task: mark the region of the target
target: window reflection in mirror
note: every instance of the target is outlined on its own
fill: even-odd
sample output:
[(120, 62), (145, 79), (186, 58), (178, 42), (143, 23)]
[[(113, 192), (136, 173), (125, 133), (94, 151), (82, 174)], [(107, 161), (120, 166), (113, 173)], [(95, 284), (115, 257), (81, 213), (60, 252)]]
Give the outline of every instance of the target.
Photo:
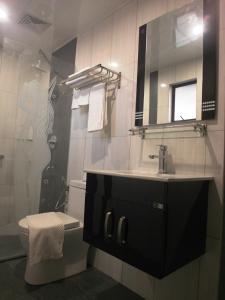
[(171, 121), (175, 122), (178, 121), (196, 120), (196, 106), (197, 84), (197, 80), (193, 80), (188, 82), (172, 85), (172, 94), (171, 98), (172, 102), (171, 108), (172, 106), (172, 112)]
[(203, 51), (203, 5), (202, 1), (196, 1), (192, 4), (180, 9), (169, 13), (148, 23), (146, 29), (146, 42), (144, 103), (143, 111), (144, 115), (143, 120), (143, 125), (168, 123), (185, 120), (201, 120), (202, 96)]

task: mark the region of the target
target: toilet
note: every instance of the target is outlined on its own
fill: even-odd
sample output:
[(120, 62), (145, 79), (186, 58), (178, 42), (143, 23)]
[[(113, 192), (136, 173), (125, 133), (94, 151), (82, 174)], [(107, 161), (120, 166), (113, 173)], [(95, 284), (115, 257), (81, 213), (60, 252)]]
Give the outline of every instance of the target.
[(63, 258), (55, 260), (48, 260), (32, 265), (29, 264), (29, 255), (28, 251), (29, 247), (29, 232), (26, 218), (21, 219), (18, 224), (20, 229), (20, 236), (22, 244), (27, 254), (27, 262), (25, 274), (25, 281), (30, 284), (35, 285), (45, 284), (71, 276), (81, 272), (85, 270), (87, 265), (87, 257), (88, 245), (83, 240), (83, 224), (84, 212), (85, 192), (86, 182), (75, 180), (71, 180), (70, 183), (69, 197), (67, 213), (57, 212), (58, 217), (64, 222), (64, 235)]

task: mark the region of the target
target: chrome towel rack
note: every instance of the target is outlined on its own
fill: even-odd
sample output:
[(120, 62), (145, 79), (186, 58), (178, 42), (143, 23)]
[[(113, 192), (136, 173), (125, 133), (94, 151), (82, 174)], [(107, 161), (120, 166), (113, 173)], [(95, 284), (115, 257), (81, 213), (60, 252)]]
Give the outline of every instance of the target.
[[(205, 137), (207, 134), (207, 124), (198, 122), (194, 122), (192, 123), (183, 124), (175, 125), (170, 123), (157, 125), (147, 125), (129, 129), (130, 134), (133, 135), (139, 135), (142, 139), (146, 138), (147, 135), (152, 136), (150, 135), (154, 135), (154, 139), (156, 139), (156, 137), (155, 136), (159, 134), (160, 135), (165, 134), (166, 138), (166, 134), (177, 133), (191, 132), (193, 131), (197, 133), (199, 133), (200, 137)], [(161, 135), (160, 138), (161, 140)]]
[(61, 82), (61, 84), (63, 84), (69, 87), (79, 90), (93, 86), (99, 84), (99, 83), (116, 84), (118, 88), (120, 88), (121, 78), (121, 72), (116, 72), (108, 68), (103, 66), (99, 64), (93, 67), (84, 69), (78, 72), (71, 75), (69, 75), (67, 79)]

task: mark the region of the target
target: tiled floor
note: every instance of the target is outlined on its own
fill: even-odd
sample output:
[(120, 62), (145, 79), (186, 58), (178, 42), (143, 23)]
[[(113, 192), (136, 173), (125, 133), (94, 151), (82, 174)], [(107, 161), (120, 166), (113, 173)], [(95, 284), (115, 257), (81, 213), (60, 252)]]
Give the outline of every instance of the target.
[(5, 261), (9, 259), (25, 256), (25, 252), (21, 244), (19, 236), (19, 229), (17, 224), (16, 223), (13, 223), (1, 226), (0, 227), (0, 262)]
[(0, 234), (0, 262), (3, 261), (17, 257), (21, 257), (26, 255), (25, 254), (24, 250), (21, 245), (20, 239), (18, 235), (7, 235), (1, 236)]
[(109, 277), (100, 272), (95, 269), (91, 268), (84, 272), (61, 281), (41, 286), (31, 286), (26, 284), (23, 279), (25, 268), (26, 259), (24, 258), (1, 263), (0, 264), (0, 300), (75, 300), (129, 300), (139, 300), (143, 299)]

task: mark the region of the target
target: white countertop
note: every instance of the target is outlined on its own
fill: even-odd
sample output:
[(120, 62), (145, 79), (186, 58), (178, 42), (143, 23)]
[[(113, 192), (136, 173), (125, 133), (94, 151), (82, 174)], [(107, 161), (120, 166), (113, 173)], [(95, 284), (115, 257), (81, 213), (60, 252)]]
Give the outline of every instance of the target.
[(193, 175), (189, 174), (188, 175), (182, 174), (165, 174), (149, 173), (144, 171), (134, 170), (105, 170), (91, 169), (87, 169), (83, 171), (87, 173), (106, 175), (109, 175), (121, 177), (135, 178), (147, 180), (160, 181), (164, 182), (191, 181), (213, 180), (213, 177), (211, 176), (198, 175), (194, 174)]

